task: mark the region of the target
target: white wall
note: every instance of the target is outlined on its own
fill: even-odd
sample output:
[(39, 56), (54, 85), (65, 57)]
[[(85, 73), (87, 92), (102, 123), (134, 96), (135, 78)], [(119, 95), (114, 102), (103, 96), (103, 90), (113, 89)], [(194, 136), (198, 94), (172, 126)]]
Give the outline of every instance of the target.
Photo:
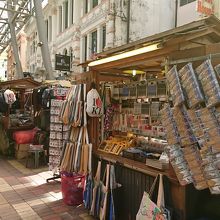
[(130, 36), (130, 40), (133, 41), (161, 32), (174, 28), (175, 14), (175, 1), (173, 0), (131, 0), (131, 13)]
[(201, 15), (196, 11), (196, 7), (197, 1), (195, 1), (193, 2), (180, 7), (178, 4), (177, 22), (177, 26), (179, 26), (189, 23), (193, 21), (195, 21), (201, 18)]

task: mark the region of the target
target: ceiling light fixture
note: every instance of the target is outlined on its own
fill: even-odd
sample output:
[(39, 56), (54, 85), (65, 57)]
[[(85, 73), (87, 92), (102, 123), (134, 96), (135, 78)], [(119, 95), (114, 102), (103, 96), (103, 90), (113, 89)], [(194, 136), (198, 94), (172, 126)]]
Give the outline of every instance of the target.
[(136, 76), (136, 70), (133, 70), (132, 73), (133, 76)]
[(136, 75), (139, 74), (145, 74), (145, 72), (141, 70), (132, 69), (130, 70), (124, 70), (123, 73), (135, 75), (134, 74)]
[(142, 54), (153, 51), (159, 49), (159, 44), (155, 44), (151, 45), (137, 49), (127, 52), (120, 54), (105, 58), (99, 60), (93, 61), (88, 64), (89, 67), (95, 66), (107, 63), (119, 60), (126, 58), (127, 58), (141, 54)]

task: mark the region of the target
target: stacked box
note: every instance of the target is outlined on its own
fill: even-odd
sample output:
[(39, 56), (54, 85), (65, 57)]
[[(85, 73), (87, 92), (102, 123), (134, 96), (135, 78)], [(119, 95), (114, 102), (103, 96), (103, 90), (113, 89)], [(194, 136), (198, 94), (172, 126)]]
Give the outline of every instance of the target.
[(208, 188), (208, 187), (205, 176), (204, 177), (202, 166), (202, 159), (200, 155), (200, 153), (196, 144), (194, 145), (188, 146), (183, 149), (185, 159), (186, 159), (189, 169), (190, 169), (193, 180), (193, 183), (196, 189), (201, 190)]
[(178, 131), (180, 136), (180, 140), (181, 146), (185, 146), (190, 145), (196, 142), (197, 141), (195, 137), (191, 128), (191, 126), (188, 114), (187, 115), (187, 110), (183, 104), (181, 107), (174, 107), (173, 111), (174, 119), (178, 128)]
[(191, 63), (189, 63), (183, 67), (179, 72), (180, 79), (184, 93), (187, 98), (187, 102), (189, 107), (191, 108), (196, 106), (201, 103), (204, 102), (204, 98), (201, 91), (195, 74)]
[(220, 103), (220, 87), (216, 76), (210, 60), (206, 60), (206, 61), (202, 63), (199, 67), (196, 68), (196, 72), (198, 76), (198, 80), (199, 79), (202, 86), (203, 91), (204, 91), (207, 107), (211, 107), (216, 105)]
[(180, 142), (180, 138), (176, 123), (174, 119), (173, 112), (174, 111), (170, 108), (169, 104), (166, 104), (162, 110), (160, 111), (161, 121), (163, 125), (163, 126), (166, 130), (168, 144), (172, 145), (176, 144)]
[(184, 156), (183, 151), (183, 149), (179, 146), (181, 145), (172, 145), (165, 148), (165, 152), (166, 152), (169, 158), (171, 164), (174, 169), (175, 172), (179, 181), (179, 183), (183, 186), (192, 183), (193, 181), (192, 175), (189, 168)]
[(185, 101), (185, 99), (181, 85), (178, 74), (176, 66), (172, 66), (174, 67), (170, 69), (170, 70), (166, 75), (168, 83), (169, 83), (170, 91), (173, 100), (174, 106), (182, 105), (181, 104)]
[(217, 151), (211, 146), (204, 149), (200, 150), (200, 152), (203, 162), (203, 171), (205, 178), (206, 176), (207, 183), (212, 194), (219, 194), (220, 192), (220, 151)]

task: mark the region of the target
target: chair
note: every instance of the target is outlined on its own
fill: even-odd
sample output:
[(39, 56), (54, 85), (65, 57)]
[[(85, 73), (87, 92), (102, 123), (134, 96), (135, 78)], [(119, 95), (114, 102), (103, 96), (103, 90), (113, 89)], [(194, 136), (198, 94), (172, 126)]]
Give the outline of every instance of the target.
[(29, 147), (28, 153), (26, 159), (26, 167), (28, 167), (28, 162), (31, 158), (32, 160), (32, 155), (34, 155), (34, 168), (38, 168), (39, 166), (40, 155), (42, 152), (43, 156), (43, 158), (45, 165), (46, 163), (46, 154), (44, 149), (42, 148), (45, 146), (41, 145), (36, 145), (30, 144), (30, 149)]

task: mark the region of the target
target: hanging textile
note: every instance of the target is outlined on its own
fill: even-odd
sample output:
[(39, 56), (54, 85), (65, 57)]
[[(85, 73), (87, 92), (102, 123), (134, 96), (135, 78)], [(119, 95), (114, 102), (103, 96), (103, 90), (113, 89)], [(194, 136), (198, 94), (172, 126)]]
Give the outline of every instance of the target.
[(92, 144), (89, 143), (89, 139), (88, 135), (86, 113), (86, 84), (79, 84), (81, 85), (76, 85), (71, 88), (62, 107), (61, 111), (60, 116), (63, 122), (67, 124), (71, 124), (72, 126), (69, 136), (69, 139), (64, 148), (62, 154), (61, 166), (60, 167), (62, 171), (72, 172), (76, 172), (85, 175), (91, 172), (92, 147)]

